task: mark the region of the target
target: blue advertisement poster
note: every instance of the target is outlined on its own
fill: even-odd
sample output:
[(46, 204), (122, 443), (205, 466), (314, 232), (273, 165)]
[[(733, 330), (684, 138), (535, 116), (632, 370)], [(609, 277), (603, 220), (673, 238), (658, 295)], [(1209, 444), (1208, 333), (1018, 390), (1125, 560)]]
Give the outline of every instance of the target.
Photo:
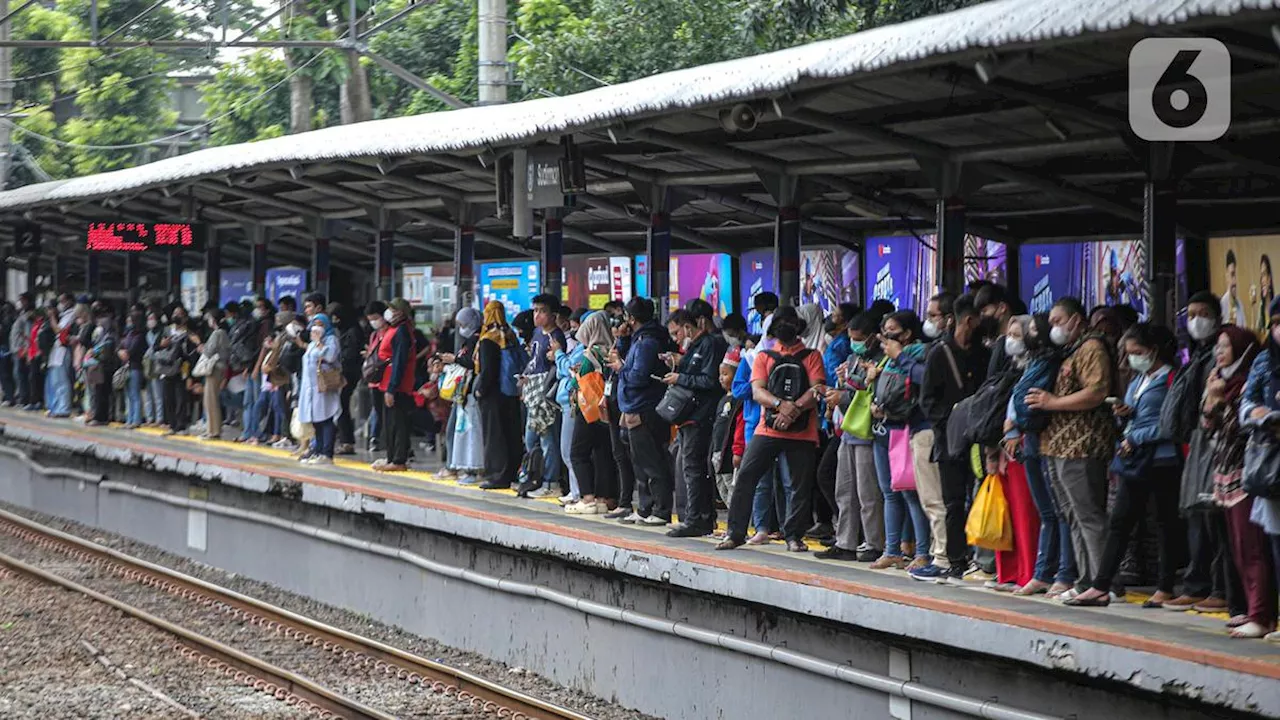
[(868, 305), (878, 299), (887, 299), (899, 309), (914, 309), (922, 312), (929, 296), (933, 295), (934, 253), (932, 249), (913, 236), (897, 236), (867, 240), (867, 287), (865, 293), (865, 301)]
[(252, 285), (252, 272), (247, 269), (225, 269), (221, 271), (219, 304), (224, 307), (229, 303), (247, 300), (253, 300), (255, 296)]
[(274, 304), (278, 304), (280, 297), (291, 296), (301, 303), (301, 297), (305, 292), (307, 285), (308, 271), (302, 268), (290, 267), (282, 267), (278, 268), (269, 268), (266, 273), (266, 297)]
[(498, 300), (505, 306), (508, 319), (512, 318), (521, 311), (531, 308), (533, 298), (539, 294), (541, 284), (539, 264), (537, 260), (487, 263), (478, 263), (479, 298), (482, 306), (492, 300)]
[(744, 252), (740, 257), (740, 267), (742, 276), (740, 285), (741, 299), (741, 306), (747, 319), (748, 333), (754, 335), (762, 334), (762, 319), (753, 308), (753, 298), (760, 292), (773, 291), (775, 282), (775, 255), (772, 249)]
[(1081, 297), (1085, 286), (1085, 268), (1082, 244), (1035, 244), (1023, 245), (1019, 250), (1021, 276), (1019, 292), (1031, 313), (1048, 313), (1057, 299), (1068, 296)]
[(635, 295), (639, 297), (650, 298), (649, 288), (648, 265), (647, 255), (643, 254), (636, 256), (635, 275)]

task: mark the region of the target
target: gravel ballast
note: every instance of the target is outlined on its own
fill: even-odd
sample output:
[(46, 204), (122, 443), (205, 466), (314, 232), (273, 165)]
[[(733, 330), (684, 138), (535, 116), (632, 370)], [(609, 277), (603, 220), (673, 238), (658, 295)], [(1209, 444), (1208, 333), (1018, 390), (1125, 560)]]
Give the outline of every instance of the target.
[[(280, 636), (226, 614), (192, 605), (167, 593), (142, 586), (109, 573), (85, 567), (71, 571), (82, 575), (53, 571), (286, 668), (299, 672), (334, 690), (401, 717), (462, 718), (483, 716), (480, 712), (417, 686), (391, 678), (320, 650)], [(575, 710), (599, 720), (640, 720), (648, 716), (557, 684), (517, 667), (511, 667), (372, 620), (365, 616), (325, 604), (168, 553), (130, 539), (2, 503), (4, 509), (50, 527), (72, 534), (140, 559), (162, 565), (322, 622), (469, 672), (514, 689)], [(3, 550), (19, 556), (47, 551), (29, 547), (24, 550)], [(13, 548), (18, 541), (10, 537), (2, 546)]]

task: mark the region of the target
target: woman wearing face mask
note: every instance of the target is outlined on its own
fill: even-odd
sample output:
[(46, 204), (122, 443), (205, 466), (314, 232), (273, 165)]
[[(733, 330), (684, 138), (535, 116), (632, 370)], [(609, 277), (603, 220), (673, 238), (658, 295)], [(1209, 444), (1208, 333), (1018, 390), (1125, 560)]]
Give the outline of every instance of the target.
[(133, 429), (141, 426), (144, 420), (144, 404), (143, 397), (147, 382), (144, 375), (143, 362), (147, 347), (146, 335), (141, 314), (134, 312), (129, 315), (119, 351), (119, 359), (129, 367), (126, 389), (126, 429)]
[[(1264, 341), (1265, 346), (1252, 363), (1242, 396), (1239, 416), (1242, 427), (1248, 428), (1250, 432), (1280, 432), (1277, 424), (1280, 420), (1280, 299), (1273, 301), (1270, 308), (1270, 325)], [(1249, 520), (1263, 529), (1269, 542), (1274, 569), (1273, 577), (1280, 579), (1280, 499), (1255, 497)], [(1280, 641), (1280, 633), (1273, 632), (1265, 637), (1270, 641)], [(1253, 588), (1250, 588), (1250, 605), (1254, 605)]]
[(1118, 477), (1117, 498), (1109, 518), (1105, 545), (1091, 587), (1064, 602), (1069, 606), (1104, 607), (1110, 603), (1113, 579), (1118, 571), (1132, 532), (1146, 511), (1148, 499), (1154, 497), (1158, 517), (1159, 575), (1156, 592), (1143, 607), (1159, 607), (1176, 596), (1173, 592), (1178, 562), (1174, 554), (1178, 536), (1178, 484), (1168, 480), (1180, 476), (1182, 459), (1177, 447), (1160, 433), (1160, 410), (1168, 389), (1176, 361), (1176, 338), (1167, 328), (1139, 322), (1128, 330), (1122, 338), (1128, 365), (1135, 374), (1127, 389), (1123, 402), (1113, 407), (1113, 413), (1125, 425), (1112, 470)]
[[(205, 440), (220, 439), (222, 428), (222, 409), (220, 399), (220, 394), (225, 384), (227, 365), (230, 354), (230, 339), (222, 324), (223, 311), (214, 307), (205, 316), (206, 325), (209, 329), (209, 337), (196, 348), (202, 357), (217, 358), (208, 375), (201, 379), (203, 386), (203, 404), (206, 421), (206, 430), (200, 439)], [(198, 338), (192, 337), (193, 342)]]
[(112, 379), (116, 365), (116, 336), (114, 330), (113, 318), (104, 307), (93, 320), (93, 329), (90, 336), (91, 344), (85, 355), (85, 378), (86, 386), (91, 389), (91, 417), (88, 424), (92, 426), (106, 426), (111, 421), (112, 395)]
[(1006, 341), (1006, 354), (1020, 364), (1024, 362), (1022, 374), (1011, 395), (1005, 425), (1004, 451), (1011, 457), (1018, 458), (1025, 471), (1027, 484), (1039, 518), (1039, 536), (1032, 578), (1013, 593), (1024, 596), (1046, 593), (1048, 598), (1056, 598), (1074, 586), (1076, 575), (1070, 525), (1063, 509), (1059, 506), (1048, 482), (1044, 458), (1040, 451), (1040, 434), (1047, 422), (1046, 414), (1029, 409), (1025, 401), (1028, 392), (1034, 389), (1052, 389), (1061, 361), (1061, 352), (1049, 341), (1050, 329), (1047, 314), (1025, 316), (1010, 324)]
[(333, 301), (327, 308), (327, 312), (339, 333), (340, 361), (343, 377), (346, 383), (340, 394), (341, 412), (336, 421), (337, 433), (335, 455), (355, 455), (355, 426), (351, 405), (353, 395), (359, 385), (363, 361), (362, 352), (366, 339), (359, 323), (349, 314), (345, 305)]
[(152, 310), (147, 313), (145, 332), (145, 340), (144, 371), (146, 382), (144, 393), (145, 425), (158, 428), (163, 422), (163, 383), (156, 370), (154, 355), (157, 341), (164, 330), (163, 314), (158, 310)]
[[(478, 483), (484, 467), (485, 438), (482, 433), (482, 420), (479, 404), (473, 394), (472, 382), (468, 382), (465, 387), (459, 389), (460, 397), (455, 397), (446, 426), (445, 436), (448, 452), (446, 463), (447, 477), (457, 476), (459, 484), (469, 485)], [(481, 312), (471, 307), (460, 309), (456, 317), (456, 330), (454, 342), (458, 345), (456, 353), (443, 353), (440, 358), (446, 363), (455, 363), (475, 373), (475, 355), (482, 318)]]
[(310, 452), (300, 461), (309, 464), (332, 464), (335, 450), (336, 432), (335, 420), (341, 412), (340, 389), (334, 388), (320, 389), (319, 376), (321, 371), (340, 370), (340, 342), (328, 315), (324, 313), (317, 313), (308, 327), (308, 345), (303, 357), (297, 408), (300, 422), (309, 423), (314, 427), (315, 434)]
[(1260, 350), (1256, 335), (1251, 331), (1235, 326), (1226, 326), (1220, 331), (1215, 348), (1215, 366), (1207, 381), (1202, 404), (1202, 426), (1213, 451), (1214, 503), (1224, 510), (1231, 552), (1247, 601), (1246, 612), (1228, 622), (1233, 638), (1260, 638), (1275, 630), (1277, 605), (1276, 580), (1268, 555), (1266, 535), (1260, 527), (1251, 523), (1250, 518), (1255, 499), (1245, 493), (1242, 483), (1242, 473), (1248, 436), (1240, 427), (1240, 407), (1248, 370)]
[[(375, 299), (366, 306), (365, 315), (370, 327), (370, 332), (367, 344), (363, 354), (365, 369), (379, 363), (378, 351), (387, 328), (385, 317), (386, 304)], [(366, 449), (371, 453), (378, 453), (382, 451), (381, 437), (382, 425), (385, 415), (385, 408), (383, 396), (377, 382), (369, 382), (367, 387), (370, 411), (366, 427), (367, 445)]]

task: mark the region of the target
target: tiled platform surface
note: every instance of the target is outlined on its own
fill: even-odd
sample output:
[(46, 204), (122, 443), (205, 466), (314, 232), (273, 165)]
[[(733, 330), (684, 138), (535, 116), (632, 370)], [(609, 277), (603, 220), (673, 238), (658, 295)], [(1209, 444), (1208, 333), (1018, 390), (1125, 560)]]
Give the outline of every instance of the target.
[(333, 467), (301, 466), (283, 451), (180, 436), (164, 437), (157, 431), (96, 428), (7, 409), (0, 412), (0, 427), (5, 437), (130, 465), (141, 464), (160, 470), (265, 493), (273, 478), (301, 483), (303, 502), (382, 516), (386, 519), (529, 552), (537, 552), (646, 579), (909, 638), (1052, 669), (1128, 683), (1150, 691), (1184, 695), (1267, 716), (1280, 715), (1280, 645), (1228, 638), (1221, 617), (1143, 609), (1129, 602), (1105, 609), (1070, 609), (1048, 600), (997, 594), (972, 582), (960, 587), (915, 582), (899, 571), (871, 571), (863, 564), (838, 563), (783, 551), (781, 544), (717, 553), (710, 538), (671, 539), (659, 528), (625, 526), (598, 517), (565, 515), (554, 500), (523, 500), (508, 491), (485, 491), (442, 480), (425, 470), (392, 475), (374, 474), (363, 460), (341, 460)]

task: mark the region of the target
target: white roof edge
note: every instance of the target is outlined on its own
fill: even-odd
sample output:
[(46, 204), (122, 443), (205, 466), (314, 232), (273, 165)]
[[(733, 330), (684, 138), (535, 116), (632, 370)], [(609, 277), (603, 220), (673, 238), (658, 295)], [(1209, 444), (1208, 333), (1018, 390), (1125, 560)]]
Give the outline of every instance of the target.
[(1135, 26), (1155, 27), (1182, 24), (1197, 18), (1230, 16), (1244, 11), (1277, 9), (1280, 0), (994, 0), (977, 6), (765, 54), (679, 70), (569, 96), (371, 121), (243, 144), (215, 147), (113, 172), (36, 184), (0, 193), (0, 210), (16, 210), (43, 204), (101, 197), (179, 181), (247, 170), (271, 164), (467, 151), (506, 145), (584, 129), (617, 120), (724, 103), (781, 91), (806, 80), (832, 80), (968, 51), (1080, 36), (1087, 32), (1111, 32)]

